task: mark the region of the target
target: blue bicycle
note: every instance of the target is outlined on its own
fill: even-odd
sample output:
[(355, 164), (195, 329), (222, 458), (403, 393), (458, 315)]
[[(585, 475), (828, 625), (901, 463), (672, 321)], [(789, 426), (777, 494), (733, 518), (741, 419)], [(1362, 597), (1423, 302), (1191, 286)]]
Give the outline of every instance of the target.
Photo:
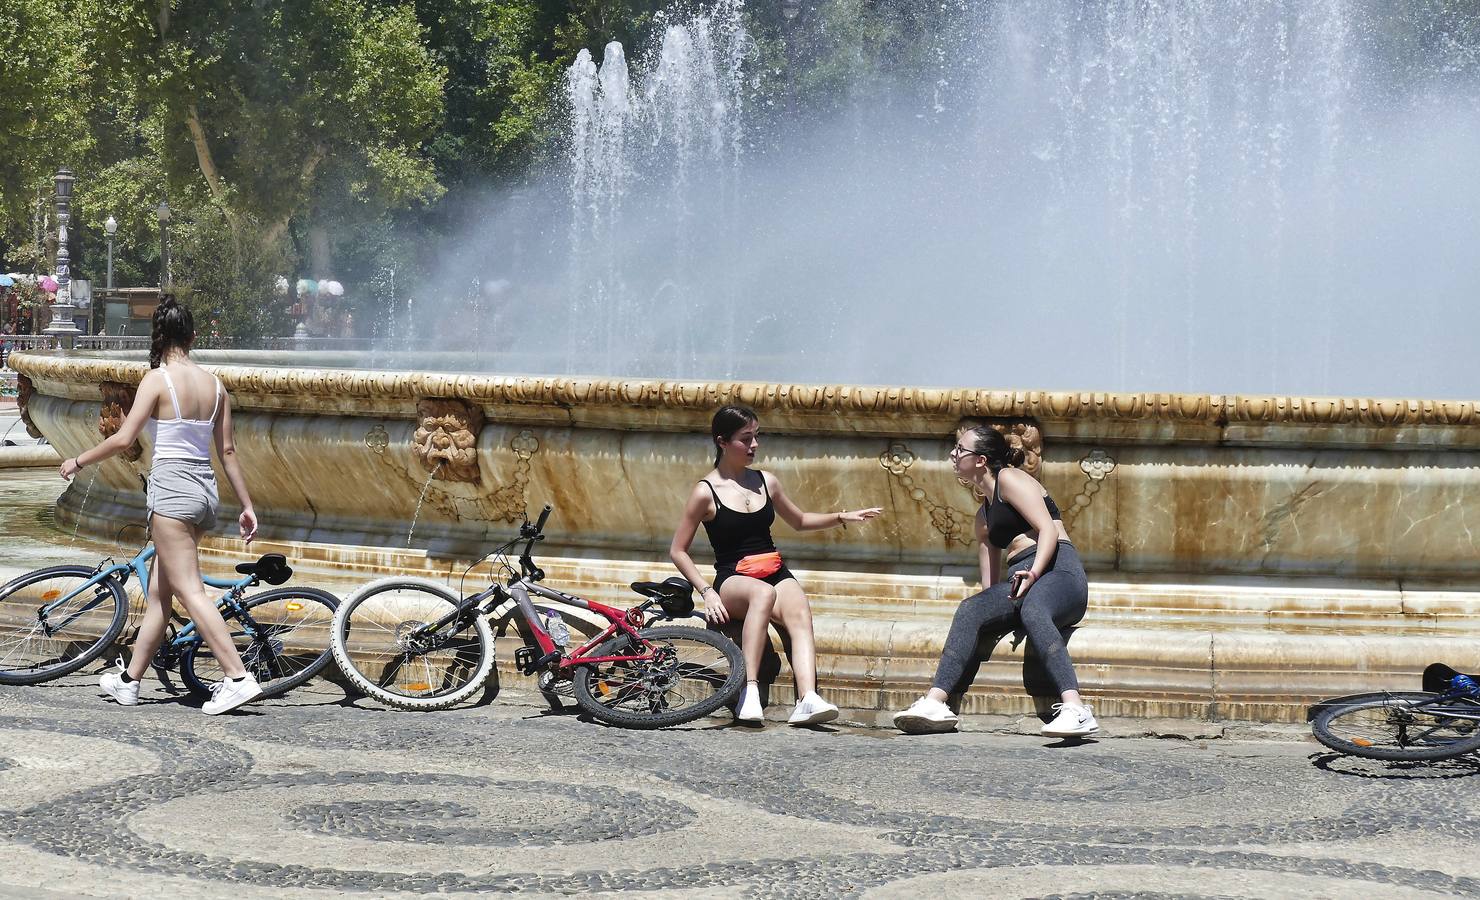
[[(43, 568), (21, 576), (0, 587), (0, 684), (23, 685), (40, 683), (75, 672), (101, 656), (119, 639), (127, 623), (129, 608), (126, 586), (133, 577), (147, 595), (149, 564), (156, 552), (152, 543), (126, 562), (105, 560), (95, 567), (66, 565)], [(338, 601), (333, 594), (314, 588), (279, 588), (248, 596), (247, 591), (260, 584), (282, 585), (293, 573), (281, 554), (266, 554), (254, 562), (237, 565), (238, 579), (203, 577), (204, 584), (224, 591), (217, 603), (247, 670), (257, 678), (267, 696), (299, 686), (322, 670), (330, 661), (329, 636)], [(150, 664), (161, 674), (177, 668), (189, 691), (208, 698), (211, 684), (225, 676), (192, 620), (177, 626), (172, 620), (163, 643)]]

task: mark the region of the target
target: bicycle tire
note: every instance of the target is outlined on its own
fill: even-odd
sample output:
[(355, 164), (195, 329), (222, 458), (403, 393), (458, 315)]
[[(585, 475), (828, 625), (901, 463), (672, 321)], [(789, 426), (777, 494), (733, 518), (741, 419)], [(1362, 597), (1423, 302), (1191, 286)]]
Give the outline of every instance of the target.
[[(1439, 709), (1425, 708), (1424, 703), (1438, 699), (1443, 695), (1427, 692), (1377, 692), (1358, 696), (1322, 710), (1312, 722), (1314, 736), (1326, 747), (1344, 754), (1385, 761), (1435, 761), (1463, 755), (1480, 749), (1480, 726), (1470, 720), (1461, 728), (1451, 728)], [(1406, 725), (1414, 723), (1417, 731), (1430, 730), (1417, 738), (1421, 743), (1407, 745)], [(1361, 729), (1365, 736), (1343, 735), (1346, 729)], [(1466, 711), (1472, 714), (1480, 711), (1480, 706), (1469, 706)], [(1390, 728), (1395, 731), (1389, 739), (1385, 731)], [(1381, 711), (1381, 722), (1374, 714)]]
[[(279, 695), (303, 684), (323, 670), (332, 658), (329, 636), (339, 601), (334, 595), (316, 588), (283, 587), (249, 596), (242, 603), (267, 633), (249, 641), (244, 631), (232, 628), (232, 637), (247, 671), (256, 676), (265, 696)], [(190, 644), (183, 652), (180, 664), (181, 678), (192, 693), (209, 698), (212, 683), (226, 677), (204, 641)], [(281, 608), (269, 611), (270, 604)], [(228, 620), (228, 628), (238, 623)]]
[[(0, 587), (0, 684), (15, 685), (37, 684), (75, 672), (101, 656), (118, 638), (127, 623), (128, 599), (121, 583), (111, 575), (96, 583), (92, 594), (78, 596), (99, 600), (99, 605), (85, 612), (88, 628), (79, 630), (77, 638), (64, 642), (47, 635), (43, 640), (65, 645), (54, 655), (56, 660), (18, 666), (29, 645), (45, 658), (52, 655), (39, 652), (43, 645), (35, 640), (35, 625), (40, 605), (50, 596), (59, 598), (74, 590), (75, 586), (40, 587), (46, 581), (86, 582), (98, 573), (96, 569), (77, 564), (44, 568), (23, 574)], [(85, 642), (79, 651), (78, 642)]]
[[(717, 633), (697, 628), (680, 626), (659, 626), (638, 631), (643, 638), (655, 644), (672, 646), (676, 643), (698, 644), (708, 648), (707, 658), (718, 654), (729, 670), (723, 673), (701, 674), (710, 670), (711, 663), (698, 664), (700, 668), (688, 672), (664, 673), (660, 681), (661, 693), (634, 682), (632, 677), (653, 676), (652, 661), (634, 663), (584, 664), (579, 666), (574, 676), (574, 696), (579, 706), (595, 718), (616, 726), (637, 729), (653, 729), (682, 724), (702, 717), (733, 701), (743, 686), (745, 673), (743, 656), (738, 646), (730, 639)], [(676, 686), (685, 681), (710, 685), (708, 694), (679, 709), (666, 706)], [(631, 638), (624, 634), (606, 641), (592, 652), (597, 656), (624, 655), (623, 650), (631, 645)], [(675, 664), (681, 670), (685, 663), (680, 652)]]
[[(343, 599), (336, 613), (330, 641), (334, 657), (344, 676), (367, 695), (390, 706), (411, 710), (433, 710), (449, 708), (473, 695), (490, 676), (494, 663), (494, 635), (485, 617), (475, 613), (466, 624), (448, 632), (434, 662), (429, 660), (431, 653), (408, 654), (404, 641), (407, 632), (417, 624), (428, 624), (451, 612), (462, 599), (447, 587), (424, 578), (387, 578), (365, 585)], [(401, 676), (411, 659), (420, 659), (420, 666)]]

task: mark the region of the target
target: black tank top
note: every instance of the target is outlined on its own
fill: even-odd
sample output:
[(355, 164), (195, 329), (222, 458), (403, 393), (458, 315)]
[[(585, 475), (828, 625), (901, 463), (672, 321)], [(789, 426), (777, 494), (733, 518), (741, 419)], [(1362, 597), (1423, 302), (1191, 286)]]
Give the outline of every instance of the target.
[(703, 524), (714, 552), (716, 568), (733, 568), (740, 559), (755, 554), (772, 552), (776, 549), (769, 530), (775, 518), (774, 508), (763, 474), (762, 485), (767, 501), (760, 510), (747, 513), (728, 508), (722, 503), (714, 486), (706, 479), (702, 481), (715, 497), (716, 516)]
[[(1032, 530), (1032, 526), (1010, 503), (1002, 501), (1000, 494), (1000, 473), (999, 473), (992, 501), (984, 506), (988, 540), (995, 547), (1006, 549), (1013, 539)], [(1052, 520), (1062, 521), (1061, 513), (1052, 497), (1045, 493), (1043, 498)]]

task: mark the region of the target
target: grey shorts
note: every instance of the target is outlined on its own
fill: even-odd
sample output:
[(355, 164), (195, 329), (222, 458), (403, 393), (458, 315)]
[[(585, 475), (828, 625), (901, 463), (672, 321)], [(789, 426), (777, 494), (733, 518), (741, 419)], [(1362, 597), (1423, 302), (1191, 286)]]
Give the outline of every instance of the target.
[(152, 466), (148, 481), (147, 504), (150, 516), (159, 515), (188, 522), (208, 531), (215, 526), (219, 502), (218, 490), (213, 469), (208, 461), (176, 459), (157, 460)]

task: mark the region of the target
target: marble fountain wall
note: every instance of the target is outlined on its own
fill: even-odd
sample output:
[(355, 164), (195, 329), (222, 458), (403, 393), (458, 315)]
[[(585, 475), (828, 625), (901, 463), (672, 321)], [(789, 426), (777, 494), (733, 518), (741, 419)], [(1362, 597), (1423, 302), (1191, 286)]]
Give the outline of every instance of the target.
[[(979, 588), (970, 526), (977, 499), (954, 479), (944, 456), (962, 423), (989, 421), (1026, 446), (1031, 465), (1058, 501), (1091, 577), (1090, 612), (1069, 641), (1086, 692), (1102, 714), (1300, 722), (1311, 699), (1340, 693), (1411, 686), (1430, 661), (1480, 668), (1480, 410), (1471, 402), (1204, 395), (1080, 393), (497, 376), (343, 369), (335, 356), (204, 353), (233, 396), (239, 455), (263, 525), (261, 548), (376, 574), (410, 572), (452, 579), (547, 501), (556, 507), (542, 559), (554, 582), (613, 599), (629, 581), (671, 575), (665, 551), (688, 489), (709, 468), (708, 419), (725, 401), (750, 403), (763, 417), (761, 466), (778, 473), (801, 506), (815, 511), (882, 505), (886, 516), (868, 526), (798, 535), (778, 524), (777, 541), (814, 601), (822, 680), (839, 702), (865, 714), (898, 709), (927, 685), (956, 603)], [(27, 353), (11, 357), (23, 378), (26, 420), (69, 457), (116, 428), (147, 365), (141, 360)], [(59, 500), (59, 521), (105, 537), (145, 514), (137, 462), (120, 457), (101, 465), (84, 506), (85, 477)], [(995, 645), (964, 705), (968, 712), (1025, 713), (1048, 690), (1009, 635)], [(220, 552), (240, 551), (240, 543), (223, 531), (207, 539)], [(224, 514), (236, 503), (222, 478)], [(421, 499), (418, 523), (408, 546), (408, 529)], [(695, 559), (708, 556), (700, 533)]]

